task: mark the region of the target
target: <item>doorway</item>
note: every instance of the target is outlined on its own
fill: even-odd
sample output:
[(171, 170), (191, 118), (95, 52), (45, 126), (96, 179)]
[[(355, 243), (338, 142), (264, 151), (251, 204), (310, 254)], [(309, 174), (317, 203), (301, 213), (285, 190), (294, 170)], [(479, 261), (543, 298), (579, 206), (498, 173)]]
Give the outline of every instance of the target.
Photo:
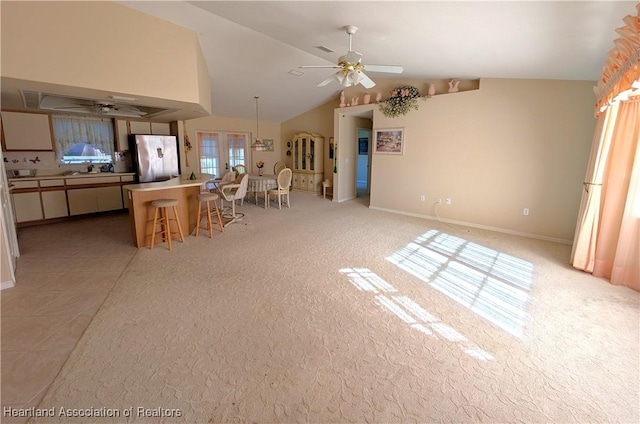
[(197, 131), (197, 135), (199, 151), (200, 172), (213, 175), (220, 177), (233, 169), (237, 165), (245, 165), (248, 169), (252, 168), (248, 165), (249, 157), (249, 134), (245, 133), (223, 132), (213, 132)]
[(357, 128), (357, 153), (356, 176), (356, 197), (368, 197), (370, 193), (371, 145), (371, 136), (372, 132), (370, 128)]

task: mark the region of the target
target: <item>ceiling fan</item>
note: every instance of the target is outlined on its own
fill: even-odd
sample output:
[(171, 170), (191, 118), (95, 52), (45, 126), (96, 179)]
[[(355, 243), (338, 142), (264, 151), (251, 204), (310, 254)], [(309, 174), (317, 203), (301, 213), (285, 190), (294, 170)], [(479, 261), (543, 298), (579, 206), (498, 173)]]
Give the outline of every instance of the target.
[(86, 113), (102, 115), (116, 115), (142, 117), (148, 113), (132, 105), (120, 104), (112, 102), (83, 99), (78, 99), (60, 96), (45, 95), (43, 98), (39, 108), (54, 110), (64, 110), (74, 112)]
[(365, 70), (373, 72), (394, 73), (403, 73), (403, 67), (394, 65), (366, 65), (361, 62), (362, 54), (352, 50), (352, 36), (357, 32), (358, 28), (352, 25), (348, 25), (343, 28), (349, 36), (349, 50), (346, 55), (339, 57), (337, 65), (317, 65), (301, 66), (298, 68), (330, 68), (339, 69), (335, 74), (318, 84), (318, 87), (325, 86), (336, 80), (344, 87), (348, 87), (360, 84), (367, 88), (373, 88), (375, 84), (363, 71)]

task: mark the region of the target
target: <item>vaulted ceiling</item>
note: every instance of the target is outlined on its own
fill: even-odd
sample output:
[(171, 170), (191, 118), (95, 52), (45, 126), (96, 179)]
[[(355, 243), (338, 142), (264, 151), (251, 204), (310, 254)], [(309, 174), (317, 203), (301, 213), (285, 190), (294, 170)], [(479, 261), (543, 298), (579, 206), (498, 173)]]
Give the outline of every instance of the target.
[[(195, 31), (198, 35), (211, 77), (213, 115), (255, 120), (255, 95), (260, 96), (260, 120), (281, 122), (338, 97), (341, 87), (335, 82), (321, 88), (316, 85), (331, 75), (334, 69), (303, 69), (299, 76), (288, 73), (302, 65), (334, 65), (349, 49), (349, 39), (343, 27), (352, 24), (359, 28), (353, 39), (353, 49), (363, 54), (364, 64), (387, 64), (403, 66), (405, 71), (400, 76), (366, 71), (373, 80), (392, 77), (430, 80), (438, 79), (519, 78), (529, 79), (596, 80), (617, 35), (615, 29), (622, 26), (622, 17), (635, 12), (635, 1), (566, 1), (499, 1), (409, 1), (117, 1), (126, 6)], [(117, 23), (105, 27), (110, 31), (117, 31)], [(334, 52), (322, 50), (318, 46), (323, 46)]]

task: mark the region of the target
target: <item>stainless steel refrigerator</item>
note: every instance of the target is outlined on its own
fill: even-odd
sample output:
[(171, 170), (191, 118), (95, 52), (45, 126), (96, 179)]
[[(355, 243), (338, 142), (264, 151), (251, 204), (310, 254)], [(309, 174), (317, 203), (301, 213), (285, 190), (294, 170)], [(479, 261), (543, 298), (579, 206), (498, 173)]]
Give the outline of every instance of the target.
[(179, 175), (178, 143), (176, 136), (154, 135), (132, 135), (130, 138), (130, 151), (133, 152), (133, 162), (134, 170), (137, 174), (139, 182), (151, 182), (164, 181), (170, 179)]

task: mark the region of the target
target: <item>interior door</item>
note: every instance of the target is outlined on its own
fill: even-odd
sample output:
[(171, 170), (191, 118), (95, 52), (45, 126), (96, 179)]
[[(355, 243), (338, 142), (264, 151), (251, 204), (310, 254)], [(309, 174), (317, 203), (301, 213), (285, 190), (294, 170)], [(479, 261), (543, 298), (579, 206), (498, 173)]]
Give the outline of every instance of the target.
[(244, 133), (216, 131), (212, 132), (198, 131), (197, 134), (199, 149), (200, 161), (200, 172), (215, 175), (218, 179), (231, 170), (234, 166), (242, 164), (251, 169), (249, 162), (250, 157), (249, 133)]

